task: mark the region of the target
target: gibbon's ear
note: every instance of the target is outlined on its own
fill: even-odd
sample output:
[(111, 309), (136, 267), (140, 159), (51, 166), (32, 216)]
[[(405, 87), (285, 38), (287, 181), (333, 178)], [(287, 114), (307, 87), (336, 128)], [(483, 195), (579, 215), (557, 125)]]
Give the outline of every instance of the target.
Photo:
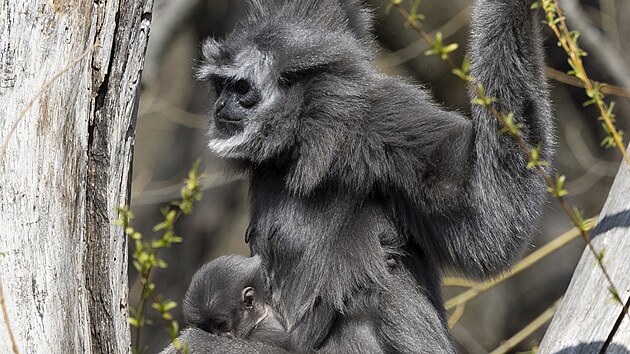
[(250, 309), (253, 307), (255, 300), (255, 292), (254, 288), (250, 287), (247, 287), (243, 289), (242, 294), (242, 301), (245, 305), (246, 308)]
[(365, 7), (361, 0), (338, 0), (346, 17), (349, 28), (356, 38), (366, 43), (367, 44), (373, 41), (372, 27), (373, 23), (373, 17), (371, 11)]

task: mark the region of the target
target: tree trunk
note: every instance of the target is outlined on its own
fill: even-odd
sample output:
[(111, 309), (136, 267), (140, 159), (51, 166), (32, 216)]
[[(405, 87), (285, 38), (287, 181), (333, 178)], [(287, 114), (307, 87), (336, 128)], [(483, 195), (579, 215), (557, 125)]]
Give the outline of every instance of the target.
[[(128, 203), (131, 165), (135, 130), (136, 102), (151, 18), (152, 0), (69, 1), (59, 0), (14, 1), (0, 0), (0, 147), (8, 141), (5, 156), (0, 149), (0, 254), (0, 278), (10, 326), (20, 353), (126, 353), (130, 351), (130, 335), (127, 323), (127, 242), (122, 229), (111, 224), (117, 217), (115, 207)], [(0, 353), (13, 352), (5, 317), (0, 315)], [(33, 98), (33, 104), (20, 121), (20, 114)], [(46, 82), (65, 69), (64, 73), (46, 87)], [(9, 132), (18, 120), (14, 135)], [(96, 42), (98, 47), (88, 50)]]
[[(567, 291), (544, 337), (539, 349), (539, 353), (588, 353), (627, 354), (630, 343), (630, 320), (623, 312), (621, 304), (614, 301), (603, 273), (591, 251), (586, 247), (576, 268)], [(596, 226), (591, 235), (593, 245), (598, 252), (602, 252), (605, 266), (619, 292), (619, 297), (624, 304), (630, 301), (630, 168), (623, 160), (622, 162)]]

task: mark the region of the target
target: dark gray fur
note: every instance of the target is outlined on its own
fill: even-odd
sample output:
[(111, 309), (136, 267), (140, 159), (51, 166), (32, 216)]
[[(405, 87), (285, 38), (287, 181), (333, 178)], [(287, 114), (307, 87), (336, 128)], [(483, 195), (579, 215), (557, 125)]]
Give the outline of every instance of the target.
[[(272, 293), (272, 304), (285, 320), (298, 351), (349, 352), (454, 353), (445, 323), (439, 284), (442, 270), (456, 271), (468, 277), (485, 278), (506, 270), (522, 255), (536, 226), (544, 196), (544, 181), (525, 167), (528, 160), (509, 136), (496, 134), (500, 127), (496, 119), (480, 106), (472, 106), (472, 120), (438, 106), (423, 89), (400, 78), (382, 75), (372, 66), (373, 46), (369, 43), (369, 15), (356, 0), (327, 0), (253, 1), (250, 17), (221, 42), (209, 38), (203, 45), (204, 62), (198, 76), (216, 83), (220, 90), (214, 118), (216, 125), (211, 132), (210, 149), (251, 176), (251, 251), (260, 256)], [(541, 159), (550, 160), (553, 147), (553, 132), (538, 23), (530, 8), (531, 0), (477, 0), (472, 17), (470, 48), (473, 76), (483, 85), (488, 96), (497, 97), (500, 112), (514, 112), (517, 122), (524, 124), (523, 136), (529, 147), (543, 146)], [(397, 256), (395, 269), (388, 268), (388, 252)]]
[[(178, 338), (182, 345), (187, 347), (190, 354), (236, 354), (286, 354), (291, 353), (280, 348), (259, 342), (252, 342), (239, 338), (231, 338), (215, 336), (207, 332), (195, 327), (183, 329)], [(171, 344), (163, 350), (160, 354), (183, 354), (183, 350), (179, 351)]]
[[(274, 309), (268, 303), (268, 293), (261, 269), (261, 262), (259, 256), (247, 257), (236, 255), (227, 255), (218, 258), (206, 264), (194, 275), (183, 302), (183, 311), (184, 319), (187, 325), (209, 332), (232, 338), (246, 339), (253, 342), (265, 343), (270, 346), (292, 351), (289, 338), (281, 319)], [(243, 301), (243, 290), (252, 288), (256, 298), (248, 308)]]

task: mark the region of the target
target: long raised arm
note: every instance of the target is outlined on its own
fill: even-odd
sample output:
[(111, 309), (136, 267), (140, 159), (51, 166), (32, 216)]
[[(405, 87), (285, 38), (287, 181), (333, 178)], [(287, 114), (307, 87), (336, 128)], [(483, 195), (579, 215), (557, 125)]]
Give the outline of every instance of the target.
[[(544, 197), (543, 180), (532, 171), (526, 169), (528, 158), (510, 136), (497, 134), (501, 127), (496, 118), (486, 108), (476, 105), (472, 107), (473, 118), (469, 128), (451, 129), (462, 132), (461, 146), (470, 148), (470, 152), (462, 151), (469, 159), (469, 164), (463, 163), (462, 155), (436, 155), (433, 160), (451, 162), (446, 166), (465, 176), (464, 180), (447, 199), (437, 198), (434, 190), (428, 190), (428, 199), (422, 209), (431, 238), (420, 241), (429, 243), (444, 265), (460, 270), (468, 275), (481, 277), (496, 274), (514, 263), (524, 250), (536, 225)], [(523, 124), (522, 135), (526, 143), (532, 148), (542, 143), (542, 160), (549, 160), (554, 144), (549, 100), (544, 73), (543, 53), (537, 21), (530, 7), (531, 0), (478, 0), (474, 9), (470, 42), (471, 74), (485, 89), (486, 94), (497, 99), (495, 106), (500, 113), (513, 113), (517, 123)], [(470, 146), (466, 140), (469, 135), (473, 140)], [(453, 150), (444, 148), (445, 154)]]

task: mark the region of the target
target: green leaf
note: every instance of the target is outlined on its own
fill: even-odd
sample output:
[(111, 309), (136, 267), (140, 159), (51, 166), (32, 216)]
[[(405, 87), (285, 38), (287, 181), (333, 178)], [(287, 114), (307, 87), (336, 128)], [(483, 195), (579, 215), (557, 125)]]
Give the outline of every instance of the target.
[(168, 265), (164, 260), (160, 259), (156, 259), (155, 265), (160, 268), (164, 269), (167, 268)]
[(500, 114), (504, 127), (499, 130), (498, 134), (500, 135), (506, 133), (508, 133), (513, 136), (520, 136), (523, 125), (522, 123), (515, 123), (514, 118), (514, 114), (515, 113), (511, 112), (506, 115), (500, 112)]
[(171, 342), (173, 346), (177, 351), (178, 353), (182, 352), (182, 348), (180, 340), (175, 335), (174, 339), (171, 332), (169, 332), (170, 337), (171, 335), (172, 340)]
[(549, 165), (548, 161), (540, 160), (540, 157), (542, 148), (542, 144), (539, 144), (536, 148), (532, 149), (530, 153), (530, 160), (528, 164), (527, 165), (527, 169), (530, 170), (537, 167), (544, 167)]
[(597, 253), (597, 259), (598, 263), (602, 264), (604, 263), (604, 259), (606, 250), (605, 248), (601, 250)]
[(556, 183), (555, 188), (550, 187), (546, 190), (551, 193), (555, 196), (558, 197), (562, 197), (567, 195), (568, 191), (563, 188), (565, 183), (566, 177), (565, 175), (557, 175), (556, 178)]
[(439, 51), (435, 49), (429, 49), (424, 52), (425, 57), (426, 56), (437, 55), (439, 54)]
[(168, 226), (169, 225), (165, 222), (160, 222), (162, 223), (159, 223), (153, 227), (153, 231), (155, 232), (163, 230), (167, 228)]
[(140, 327), (139, 326), (139, 322), (138, 319), (130, 317), (128, 319), (127, 317), (127, 322), (132, 326), (136, 328)]
[(155, 302), (150, 306), (159, 312), (164, 312), (162, 303), (158, 302)]
[(177, 307), (177, 303), (173, 301), (166, 301), (168, 302), (164, 303), (164, 309), (165, 311), (169, 311)]
[(171, 327), (169, 333), (170, 336), (175, 346), (175, 342), (179, 342), (177, 339), (177, 335), (179, 331), (178, 321), (172, 321), (171, 323)]
[(454, 51), (459, 48), (459, 45), (456, 43), (452, 43), (443, 48), (443, 52), (446, 53), (450, 53)]
[(583, 214), (583, 213), (579, 208), (575, 207), (573, 207), (573, 209), (574, 215), (577, 221), (577, 226), (581, 231), (586, 232), (593, 228), (595, 223), (592, 219), (589, 219), (585, 220)]

